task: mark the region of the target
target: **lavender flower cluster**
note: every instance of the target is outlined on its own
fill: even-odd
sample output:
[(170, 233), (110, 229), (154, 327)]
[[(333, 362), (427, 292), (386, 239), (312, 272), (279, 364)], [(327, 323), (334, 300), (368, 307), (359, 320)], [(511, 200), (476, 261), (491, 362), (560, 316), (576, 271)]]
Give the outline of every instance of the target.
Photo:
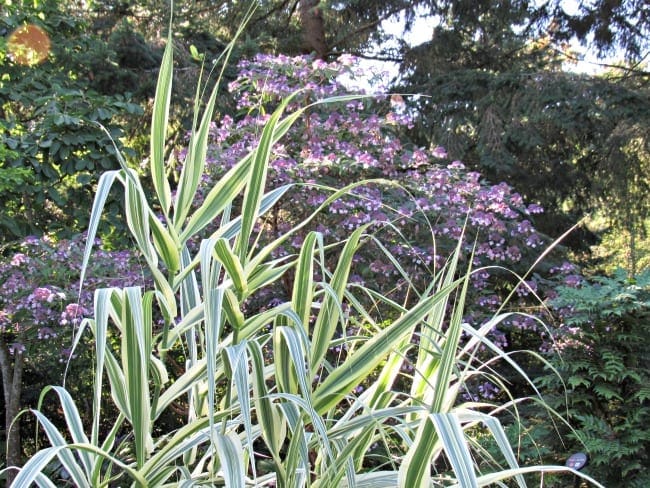
[(100, 287), (142, 285), (144, 281), (135, 254), (129, 251), (111, 251), (98, 249), (93, 255), (83, 288), (79, 293), (79, 279), (86, 236), (80, 235), (71, 239), (58, 239), (46, 235), (40, 238), (32, 236), (26, 238), (16, 246), (14, 251), (0, 260), (0, 332), (3, 344), (11, 355), (24, 354), (28, 362), (37, 363), (40, 355), (46, 351), (51, 354), (57, 347), (59, 360), (63, 362), (67, 358), (74, 328), (80, 324), (81, 320), (92, 313), (94, 290)]

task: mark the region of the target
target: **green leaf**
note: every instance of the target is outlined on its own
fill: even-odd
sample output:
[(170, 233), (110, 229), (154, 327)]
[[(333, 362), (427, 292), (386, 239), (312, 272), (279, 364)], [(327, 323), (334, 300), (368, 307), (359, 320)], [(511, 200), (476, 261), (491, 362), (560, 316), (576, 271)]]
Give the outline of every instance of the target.
[(173, 45), (170, 28), (159, 72), (152, 114), (150, 142), (150, 166), (152, 179), (155, 191), (165, 216), (168, 217), (171, 204), (171, 190), (166, 174), (164, 156), (172, 87), (173, 69)]
[(236, 290), (240, 297), (244, 297), (248, 291), (248, 287), (243, 267), (239, 259), (231, 249), (229, 244), (226, 239), (221, 238), (216, 240), (214, 247), (215, 253), (220, 262), (223, 264), (226, 271), (230, 277)]
[(204, 59), (204, 54), (200, 54), (197, 49), (195, 45), (190, 45), (189, 48), (190, 54), (193, 60), (198, 61), (203, 61)]
[(245, 470), (246, 463), (240, 439), (233, 431), (225, 435), (217, 435), (216, 438), (217, 441), (216, 446), (219, 456), (224, 474), (225, 487), (229, 488), (245, 488), (246, 484), (245, 479)]
[[(337, 265), (330, 282), (332, 293), (326, 293), (324, 297), (313, 329), (310, 363), (312, 377), (315, 375), (328, 349), (341, 317), (341, 305), (344, 292), (348, 283), (348, 279), (354, 255), (358, 248), (361, 237), (369, 225), (364, 225), (354, 230), (348, 239), (339, 257)], [(308, 269), (303, 269), (302, 272), (308, 272)], [(304, 277), (298, 277), (301, 282)]]

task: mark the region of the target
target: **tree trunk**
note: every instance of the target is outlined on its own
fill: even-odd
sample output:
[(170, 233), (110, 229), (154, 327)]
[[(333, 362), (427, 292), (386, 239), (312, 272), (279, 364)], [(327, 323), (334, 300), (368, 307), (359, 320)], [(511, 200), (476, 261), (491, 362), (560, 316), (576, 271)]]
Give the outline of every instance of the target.
[(308, 53), (315, 53), (318, 58), (325, 59), (328, 50), (325, 38), (325, 33), (324, 22), (322, 12), (319, 6), (320, 0), (300, 0), (299, 13), (302, 29), (302, 34), (303, 50)]
[[(22, 352), (16, 351), (13, 356), (13, 364), (7, 347), (3, 337), (0, 334), (0, 369), (2, 376), (5, 410), (6, 457), (6, 466), (11, 466), (16, 467), (20, 466), (22, 459), (20, 428), (19, 421), (12, 425), (13, 420), (19, 414), (22, 383), (23, 364), (24, 358)], [(14, 479), (17, 474), (16, 470), (11, 470), (6, 472), (6, 486), (8, 487), (12, 485)]]
[(628, 273), (628, 279), (633, 279), (636, 275), (637, 271), (636, 242), (636, 231), (632, 225), (629, 232), (628, 255), (627, 263)]

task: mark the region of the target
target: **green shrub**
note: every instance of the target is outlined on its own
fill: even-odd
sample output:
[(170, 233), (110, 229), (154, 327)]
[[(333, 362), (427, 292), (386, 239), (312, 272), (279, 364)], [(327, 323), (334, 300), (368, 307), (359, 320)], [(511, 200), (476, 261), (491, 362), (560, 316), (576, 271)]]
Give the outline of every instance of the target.
[[(562, 334), (556, 345), (559, 355), (548, 358), (560, 372), (567, 389), (566, 393), (549, 399), (554, 407), (561, 411), (568, 408), (568, 419), (576, 430), (568, 433), (569, 449), (586, 450), (591, 460), (584, 470), (610, 487), (645, 487), (650, 486), (650, 389), (650, 354), (647, 343), (650, 320), (650, 269), (629, 280), (623, 270), (618, 270), (611, 276), (596, 276), (576, 287), (562, 287), (554, 304), (563, 319)], [(549, 375), (541, 382), (548, 391), (564, 391), (556, 375)]]

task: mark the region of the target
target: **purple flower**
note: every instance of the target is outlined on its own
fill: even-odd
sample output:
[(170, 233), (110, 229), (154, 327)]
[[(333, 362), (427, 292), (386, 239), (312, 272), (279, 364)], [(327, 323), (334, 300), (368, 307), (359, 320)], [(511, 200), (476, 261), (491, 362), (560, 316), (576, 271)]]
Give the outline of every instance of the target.
[(445, 148), (441, 146), (436, 146), (436, 147), (432, 149), (431, 153), (433, 157), (440, 159), (446, 158), (447, 156), (447, 152)]
[(40, 239), (36, 236), (31, 235), (24, 238), (23, 242), (25, 245), (29, 245), (34, 246), (39, 245), (40, 241)]
[(57, 295), (47, 288), (43, 287), (38, 287), (32, 292), (32, 296), (34, 300), (39, 301), (52, 302)]
[(26, 350), (25, 346), (21, 343), (17, 342), (12, 342), (8, 347), (9, 353), (12, 355), (19, 354), (23, 354)]
[[(506, 183), (488, 184), (478, 172), (469, 172), (461, 161), (443, 162), (449, 156), (444, 147), (416, 148), (399, 140), (395, 126), (410, 126), (412, 118), (400, 97), (392, 96), (388, 114), (373, 109), (368, 100), (318, 106), (301, 118), (272, 149), (268, 186), (270, 190), (284, 184), (294, 184), (287, 194), (256, 228), (261, 241), (280, 237), (333, 194), (317, 186), (340, 187), (353, 181), (380, 178), (392, 181), (397, 185), (374, 184), (355, 188), (350, 195), (338, 199), (313, 219), (313, 229), (320, 231), (327, 245), (345, 240), (350, 231), (368, 223), (391, 255), (390, 259), (372, 244), (360, 249), (350, 274), (398, 300), (403, 300), (409, 286), (398, 274), (395, 259), (417, 286), (427, 283), (445, 262), (450, 251), (462, 235), (467, 239), (463, 246), (467, 257), (474, 251), (472, 264), (477, 267), (495, 264), (521, 271), (520, 262), (536, 254), (532, 249), (544, 244), (530, 220), (521, 217), (542, 212), (537, 204), (528, 204)], [(257, 55), (253, 60), (241, 60), (239, 78), (230, 86), (244, 115), (218, 121), (210, 132), (207, 174), (200, 184), (198, 204), (221, 176), (257, 144), (262, 127), (281, 98), (301, 88), (306, 88), (293, 99), (291, 109), (330, 95), (349, 93), (340, 81), (354, 79), (356, 69), (353, 58), (342, 58), (332, 63), (304, 56)], [(481, 303), (485, 308), (476, 311), (472, 322), (479, 324), (503, 299), (503, 288), (497, 288), (487, 272), (472, 274), (471, 305), (477, 307)], [(286, 296), (287, 289), (268, 287), (257, 298), (258, 305), (244, 304), (250, 309), (267, 306), (270, 297)], [(294, 254), (302, 239), (293, 235), (272, 252), (272, 257)], [(528, 289), (520, 285), (516, 299), (526, 306), (531, 299)], [(493, 334), (497, 344), (506, 345), (506, 337), (495, 328)], [(336, 252), (326, 258), (325, 267), (335, 266)], [(540, 282), (539, 296), (547, 296), (546, 282)]]
[(531, 292), (536, 293), (537, 291), (537, 282), (533, 280), (529, 280), (519, 284), (516, 291), (519, 296), (528, 296)]
[(536, 204), (532, 203), (534, 204), (529, 204), (526, 210), (527, 214), (536, 214), (543, 213), (544, 209), (540, 206)]
[(564, 280), (565, 285), (572, 288), (576, 288), (579, 287), (583, 280), (582, 276), (574, 274), (570, 275), (567, 275)]
[(61, 351), (61, 356), (59, 360), (60, 364), (65, 362), (69, 359), (71, 358), (73, 359), (77, 357), (77, 355), (76, 354), (72, 354), (72, 349), (70, 348), (63, 348)]
[(87, 314), (87, 310), (83, 307), (76, 303), (71, 303), (66, 306), (64, 310), (61, 314), (59, 323), (62, 325), (74, 324), (78, 323), (83, 316)]
[(493, 384), (489, 382), (484, 382), (478, 386), (478, 390), (480, 395), (485, 399), (491, 400), (495, 399), (500, 390)]
[(51, 328), (47, 327), (43, 327), (38, 330), (38, 335), (36, 336), (40, 339), (46, 339), (53, 338), (57, 337), (57, 335)]
[(465, 168), (465, 166), (461, 161), (455, 160), (447, 166), (448, 169), (455, 170), (464, 170)]
[(521, 250), (516, 246), (510, 246), (506, 249), (505, 253), (508, 258), (514, 262), (516, 262), (520, 260), (522, 256)]
[(556, 273), (565, 274), (570, 273), (576, 269), (575, 265), (567, 261), (564, 261), (561, 266), (551, 268), (550, 272), (552, 273)]

